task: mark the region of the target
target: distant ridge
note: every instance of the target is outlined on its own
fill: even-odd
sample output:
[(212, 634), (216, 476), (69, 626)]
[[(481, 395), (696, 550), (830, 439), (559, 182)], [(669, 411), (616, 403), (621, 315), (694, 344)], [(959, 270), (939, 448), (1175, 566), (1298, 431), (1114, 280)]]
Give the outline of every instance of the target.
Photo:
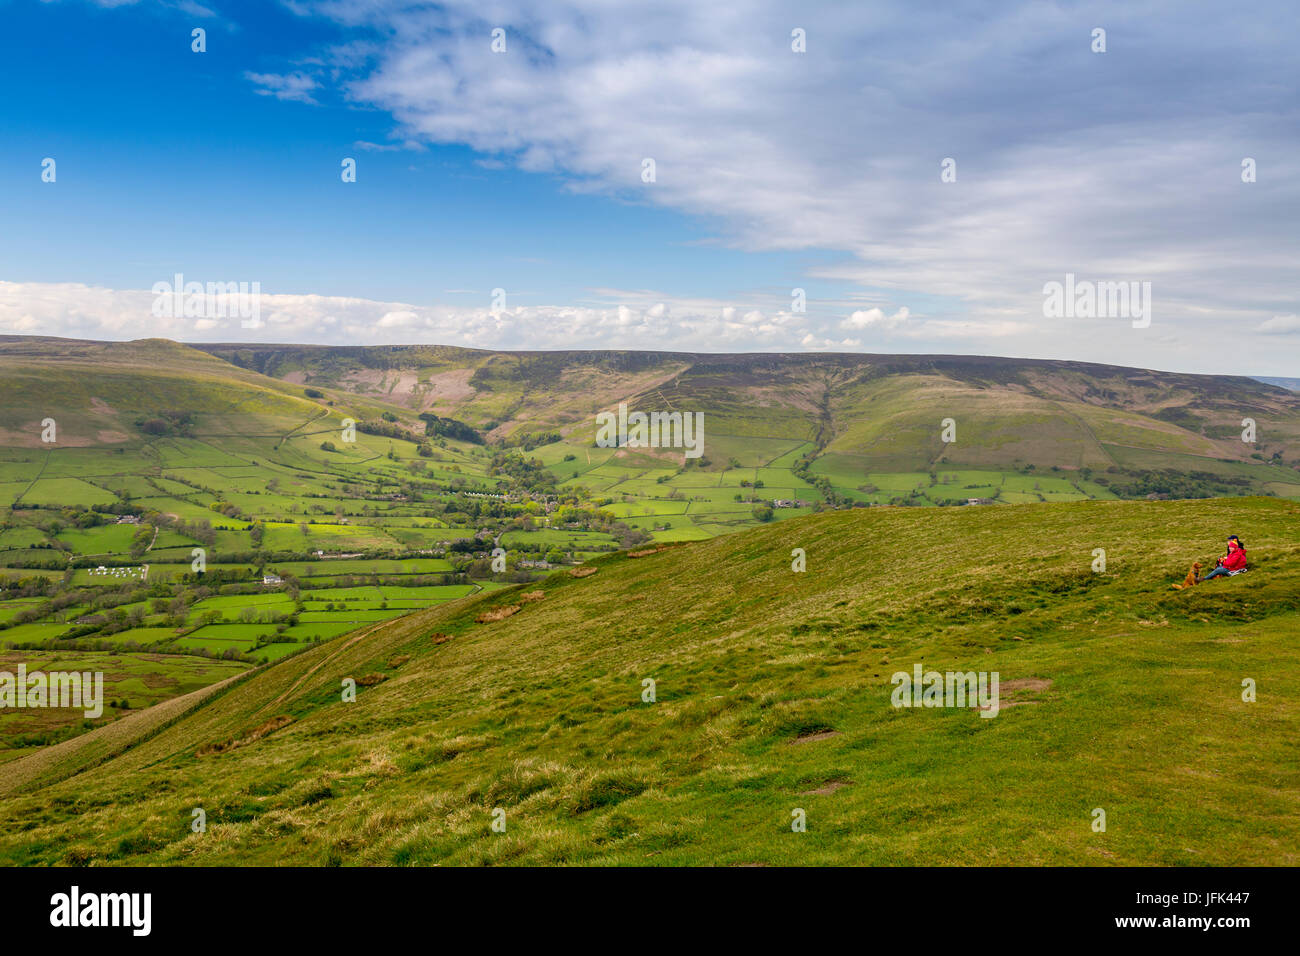
[[(1300, 380), (1181, 373), (1056, 360), (976, 356), (839, 353), (701, 353), (611, 350), (512, 352), (433, 346), (186, 345), (161, 339), (109, 343), (34, 337), (0, 337), (0, 448), (39, 449), (42, 420), (57, 419), (62, 443), (82, 447), (147, 445), (153, 438), (140, 430), (179, 409), (194, 413), (192, 433), (227, 453), (242, 442), (331, 431), (347, 417), (422, 436), (429, 415), (461, 421), (499, 448), (524, 448), (566, 488), (636, 511), (626, 516), (652, 526), (647, 507), (671, 509), (676, 533), (713, 534), (756, 519), (744, 499), (760, 487), (774, 500), (872, 504), (959, 504), (991, 497), (1008, 504), (1085, 498), (1254, 494), (1300, 497)], [(622, 404), (636, 410), (685, 409), (705, 416), (708, 459), (688, 475), (680, 454), (598, 450), (595, 416)], [(318, 437), (297, 450), (318, 465), (322, 442)], [(714, 516), (698, 527), (689, 511)], [(957, 428), (951, 440), (940, 433), (949, 421)]]
[(1256, 381), (1266, 384), (1272, 385), (1294, 391), (1300, 391), (1300, 378), (1270, 377), (1254, 377)]

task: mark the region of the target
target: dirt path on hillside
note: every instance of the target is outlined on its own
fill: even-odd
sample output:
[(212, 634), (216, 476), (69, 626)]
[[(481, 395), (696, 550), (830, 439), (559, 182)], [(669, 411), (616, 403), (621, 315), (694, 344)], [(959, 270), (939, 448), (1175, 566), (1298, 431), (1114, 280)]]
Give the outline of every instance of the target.
[[(5, 764), (0, 775), (0, 796), (12, 795), (39, 780), (38, 789), (74, 776), (117, 756), (146, 740), (205, 703), (209, 697), (233, 683), (246, 678), (258, 669), (254, 668), (187, 694), (170, 699), (120, 718), (107, 725), (50, 746)], [(84, 763), (74, 764), (78, 751), (88, 751)], [(103, 750), (101, 754), (92, 753), (98, 748)], [(67, 772), (60, 772), (61, 765)]]

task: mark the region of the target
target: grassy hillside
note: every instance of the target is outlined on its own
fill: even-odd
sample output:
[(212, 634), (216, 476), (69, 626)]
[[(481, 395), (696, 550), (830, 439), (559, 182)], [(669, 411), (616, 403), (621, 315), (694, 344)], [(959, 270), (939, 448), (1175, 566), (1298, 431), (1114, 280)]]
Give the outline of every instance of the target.
[[(196, 345), (239, 367), (300, 384), (318, 384), (500, 428), (502, 432), (574, 425), (621, 400), (638, 400), (641, 407), (682, 407), (713, 414), (718, 435), (786, 436), (843, 443), (847, 450), (885, 459), (909, 456), (912, 467), (933, 461), (940, 451), (936, 416), (971, 417), (977, 424), (993, 418), (1024, 446), (991, 457), (1005, 464), (1036, 461), (1040, 465), (1110, 463), (1100, 445), (1109, 442), (1238, 459), (1259, 452), (1267, 457), (1300, 436), (1300, 398), (1267, 381), (1238, 376), (1195, 375), (1063, 361), (966, 356), (843, 354), (708, 354), (661, 352), (494, 352), (438, 346), (319, 347), (286, 345)], [(873, 437), (886, 430), (891, 417), (922, 429), (925, 439), (898, 442), (897, 448), (873, 449)], [(1054, 440), (1065, 446), (1088, 445), (1085, 451), (1061, 455), (1034, 441), (1034, 416), (1058, 419)], [(1240, 418), (1254, 416), (1260, 425), (1256, 447), (1242, 448)], [(946, 450), (953, 462), (962, 462), (961, 446), (986, 446), (975, 433)], [(851, 431), (865, 413), (874, 413), (873, 429), (861, 435)]]
[[(625, 400), (633, 409), (703, 411), (706, 431), (704, 472), (775, 467), (775, 497), (932, 505), (987, 497), (1008, 503), (1090, 497), (1188, 496), (1173, 476), (1192, 476), (1201, 494), (1261, 493), (1300, 498), (1300, 395), (1251, 378), (1181, 374), (1074, 362), (955, 356), (792, 353), (719, 355), (606, 351), (514, 353), (425, 346), (335, 348), (283, 345), (262, 346), (208, 345), (202, 348), (242, 368), (296, 383), (312, 383), (465, 421), (502, 440), (553, 431), (564, 439), (547, 446), (558, 478), (612, 498), (649, 496), (644, 485), (680, 468), (681, 454), (592, 451), (596, 413)], [(747, 523), (714, 508), (699, 520), (678, 522), (715, 533)], [(1003, 478), (1036, 470), (1056, 472), (1057, 488), (1018, 488)], [(663, 480), (689, 497), (693, 483), (672, 475)], [(944, 442), (940, 422), (954, 419), (957, 440)], [(817, 459), (810, 475), (793, 467), (804, 454)], [(1242, 441), (1243, 419), (1255, 421), (1255, 441)], [(946, 472), (958, 487), (948, 488), (929, 472)], [(959, 472), (984, 472), (967, 481)]]
[[(517, 582), (539, 580), (615, 550), (702, 540), (833, 508), (897, 505), (920, 507), (1264, 494), (1300, 500), (1300, 395), (1247, 379), (1183, 375), (1073, 363), (968, 357), (839, 355), (709, 355), (633, 352), (491, 352), (439, 347), (188, 346), (160, 339), (118, 343), (0, 335), (0, 650), (11, 663), (77, 657), (110, 673), (120, 716), (250, 665), (280, 660), (370, 624)], [(604, 448), (595, 444), (595, 414), (621, 402), (641, 410), (700, 411), (704, 417), (704, 456), (686, 459), (679, 449)], [(0, 764), (94, 726), (73, 714), (0, 720)], [(1257, 443), (1240, 441), (1242, 417), (1256, 420)], [(953, 419), (956, 441), (943, 441), (943, 420)], [(49, 420), (57, 425), (57, 440), (44, 441)]]
[[(1300, 843), (1300, 646), (1300, 505), (1272, 498), (1172, 502), (1102, 501), (933, 510), (887, 508), (818, 514), (707, 541), (598, 558), (582, 578), (563, 571), (541, 583), (468, 598), (354, 632), (236, 681), (176, 720), (138, 715), (61, 745), (56, 765), (38, 755), (7, 764), (0, 807), (0, 860), (7, 863), (390, 864), (482, 863), (1295, 864)], [(890, 676), (919, 662), (927, 669), (999, 672), (1003, 710), (991, 720), (970, 709), (893, 709)], [(1252, 554), (1252, 572), (1183, 592), (1170, 590), (1193, 559), (1210, 560), (1228, 533), (1240, 534)], [(190, 832), (192, 808), (206, 809), (208, 832)], [(339, 699), (345, 677), (359, 681), (355, 703)], [(807, 833), (791, 832), (793, 810), (806, 811)], [(790, 570), (794, 548), (806, 551), (807, 571)], [(643, 680), (656, 681), (657, 702), (642, 702)], [(1243, 702), (1242, 680), (1256, 682), (1258, 700)], [(506, 832), (492, 832), (493, 809), (505, 811)], [(1095, 808), (1107, 812), (1106, 832), (1092, 830)], [(1093, 571), (1096, 548), (1106, 549), (1105, 573)]]
[[(155, 667), (152, 686), (128, 679), (110, 685), (132, 709), (155, 702), (164, 686), (184, 691), (195, 674), (214, 680), (231, 667), (206, 668), (173, 657), (177, 654), (257, 661), (274, 659), (356, 627), (492, 585), (471, 582), (443, 554), (445, 543), (474, 538), (477, 525), (439, 520), (463, 492), (498, 493), (486, 450), (451, 439), (421, 446), (423, 423), (366, 398), (306, 389), (242, 369), (195, 349), (163, 340), (110, 343), (0, 336), (0, 645), (22, 650), (35, 664), (45, 651), (97, 653), (110, 674), (142, 648), (174, 656), (137, 659)], [(78, 720), (28, 717), (0, 722), (0, 762), (82, 723)], [(342, 438), (345, 418), (359, 423), (354, 442)], [(195, 549), (203, 549), (207, 570), (193, 575)], [(262, 586), (264, 572), (281, 577), (271, 592)], [(54, 441), (44, 440), (48, 420), (54, 421)]]
[(64, 447), (100, 447), (139, 443), (143, 435), (135, 419), (154, 418), (173, 410), (189, 412), (193, 420), (187, 430), (202, 439), (250, 440), (265, 437), (280, 441), (310, 423), (314, 431), (338, 431), (336, 424), (344, 415), (365, 418), (387, 408), (384, 404), (350, 400), (335, 408), (327, 402), (340, 396), (324, 396), (318, 401), (307, 398), (301, 388), (239, 368), (186, 345), (161, 339), (126, 342), (102, 342), (0, 335), (0, 447), (48, 450), (41, 437), (41, 418), (54, 417), (58, 425), (57, 444)]
[[(402, 483), (416, 464), (445, 484), (458, 475), (488, 477), (485, 447), (453, 442), (444, 463), (418, 461), (415, 444), (374, 434), (324, 454), (323, 442), (336, 444), (343, 420), (388, 421), (405, 436), (423, 436), (422, 412), (464, 421), (514, 452), (540, 461), (562, 492), (610, 512), (661, 542), (705, 538), (756, 524), (756, 508), (775, 503), (778, 520), (826, 505), (868, 504), (951, 505), (978, 499), (1001, 503), (1119, 498), (1262, 494), (1300, 499), (1300, 395), (1244, 377), (1184, 375), (1079, 363), (948, 356), (766, 355), (612, 352), (490, 352), (444, 347), (185, 346), (161, 340), (117, 344), (0, 336), (0, 502), (103, 504), (122, 489), (141, 499), (159, 498), (175, 514), (193, 518), (194, 496), (179, 504), (140, 476), (189, 478), (220, 495), (222, 482), (251, 480), (260, 498), (235, 502), (282, 524), (293, 524), (293, 498), (325, 492), (312, 475), (369, 484)], [(680, 451), (595, 447), (595, 415), (623, 401), (633, 409), (702, 411), (705, 425), (704, 459), (684, 459)], [(45, 417), (59, 422), (58, 455), (40, 440)], [(1241, 441), (1243, 419), (1255, 421), (1255, 442)], [(275, 502), (257, 485), (279, 478)], [(945, 441), (941, 422), (952, 419), (956, 441)], [(188, 414), (185, 425), (168, 428), (168, 415)], [(393, 544), (391, 531), (371, 542)]]

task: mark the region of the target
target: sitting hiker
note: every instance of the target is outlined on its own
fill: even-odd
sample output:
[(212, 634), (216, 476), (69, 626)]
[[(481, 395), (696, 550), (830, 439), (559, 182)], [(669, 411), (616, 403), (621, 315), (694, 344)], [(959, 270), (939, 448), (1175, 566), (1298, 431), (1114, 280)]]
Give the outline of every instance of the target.
[(1215, 577), (1236, 575), (1247, 570), (1247, 559), (1244, 547), (1236, 535), (1232, 535), (1227, 540), (1228, 551), (1215, 568), (1201, 580), (1206, 581)]

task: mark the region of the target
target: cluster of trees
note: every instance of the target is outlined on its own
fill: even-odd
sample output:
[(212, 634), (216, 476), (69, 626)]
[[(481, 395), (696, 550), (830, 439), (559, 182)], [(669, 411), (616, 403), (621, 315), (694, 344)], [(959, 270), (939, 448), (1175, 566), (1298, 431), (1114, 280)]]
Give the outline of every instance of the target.
[(134, 425), (146, 434), (154, 436), (192, 436), (192, 428), (196, 421), (195, 413), (191, 411), (171, 410), (166, 410), (153, 417), (140, 416), (134, 420)]
[(1249, 478), (1237, 476), (1224, 476), (1198, 470), (1184, 473), (1169, 468), (1156, 471), (1121, 471), (1119, 477), (1097, 476), (1093, 480), (1105, 486), (1121, 497), (1132, 498), (1160, 495), (1178, 499), (1203, 498), (1249, 494), (1253, 485)]
[(439, 436), (480, 445), (484, 444), (484, 438), (477, 430), (465, 423), (454, 419), (440, 417), (435, 414), (426, 412), (417, 416), (426, 423), (426, 436)]
[[(562, 437), (558, 431), (541, 431), (521, 435), (516, 434), (509, 437), (502, 442), (502, 447), (518, 447), (525, 451), (531, 451), (538, 447), (560, 441)], [(565, 460), (574, 460), (576, 456), (569, 455)]]
[(84, 629), (84, 634), (99, 630), (102, 623), (116, 622), (132, 615), (137, 609), (127, 612), (119, 610), (120, 605), (140, 604), (150, 597), (167, 597), (170, 593), (166, 585), (156, 583), (150, 586), (128, 583), (120, 587), (96, 587), (70, 588), (65, 574), (65, 580), (59, 584), (42, 583), (44, 588), (29, 579), (28, 585), (16, 590), (5, 590), (6, 596), (47, 597), (41, 603), (21, 610), (7, 622), (0, 622), (0, 629), (41, 620), (71, 608), (86, 605), (94, 615), (102, 615), (102, 622)]
[(151, 524), (142, 523), (137, 528), (133, 536), (129, 551), (130, 557), (134, 560), (141, 558), (147, 551), (155, 537), (156, 533), (155, 527)]
[(214, 545), (216, 537), (215, 531), (208, 520), (200, 520), (188, 521), (169, 515), (156, 512), (149, 512), (147, 519), (150, 525), (171, 530), (200, 544), (210, 548)]
[(556, 493), (556, 477), (537, 459), (527, 459), (518, 455), (501, 452), (493, 456), (488, 468), (488, 477), (505, 477), (509, 485), (534, 493)]
[[(298, 611), (284, 613), (267, 610), (261, 610), (252, 606), (246, 606), (240, 610), (237, 618), (238, 622), (247, 624), (256, 623), (271, 625), (282, 625), (286, 628), (299, 622)], [(199, 618), (199, 626), (222, 621), (226, 618), (221, 610), (211, 609), (204, 612)]]
[(45, 575), (24, 577), (12, 576), (7, 576), (0, 578), (0, 592), (6, 599), (46, 596), (55, 592), (57, 588)]
[[(88, 507), (41, 504), (24, 505), (22, 509), (10, 513), (9, 519), (0, 524), (0, 531), (26, 526), (33, 527), (52, 537), (69, 527), (82, 529), (115, 523), (118, 517), (125, 515), (142, 515), (144, 510), (120, 500), (109, 505), (98, 504)], [(47, 543), (35, 543), (25, 546), (34, 548), (45, 547), (69, 550), (60, 542)], [(15, 520), (18, 515), (22, 515), (22, 521)]]
[(64, 570), (68, 565), (67, 558), (62, 556), (66, 547), (62, 548), (50, 543), (32, 545), (29, 550), (45, 550), (53, 553), (48, 557), (27, 554), (21, 557), (5, 556), (5, 564), (11, 568), (19, 569), (46, 570)]
[(817, 488), (821, 492), (822, 502), (818, 504), (818, 510), (825, 508), (837, 508), (849, 506), (852, 502), (834, 489), (828, 477), (812, 474), (810, 467), (817, 454), (817, 450), (812, 450), (800, 457), (792, 468), (793, 474)]
[(180, 576), (179, 581), (185, 585), (195, 585), (202, 584), (209, 587), (218, 587), (228, 584), (243, 583), (260, 579), (260, 573), (255, 568), (247, 567), (213, 567), (201, 573), (187, 572)]
[[(20, 649), (72, 651), (108, 651), (120, 653), (146, 651), (151, 654), (160, 654), (180, 656), (197, 656), (217, 660), (232, 660), (256, 663), (256, 658), (232, 648), (221, 651), (203, 647), (193, 648), (170, 643), (143, 645), (135, 641), (113, 641), (101, 639), (56, 637), (43, 640), (15, 643), (13, 647)], [(93, 729), (96, 723), (88, 720), (84, 729)]]
[(127, 610), (120, 608), (112, 608), (102, 613), (86, 616), (76, 625), (59, 636), (64, 639), (77, 638), (97, 633), (105, 637), (123, 631), (143, 626), (148, 614), (144, 606), (136, 605)]
[(394, 421), (378, 421), (364, 420), (356, 423), (356, 430), (363, 433), (401, 439), (417, 444), (421, 442), (421, 438), (414, 433), (397, 423), (394, 416), (386, 415)]
[(76, 508), (63, 508), (60, 513), (63, 521), (63, 525), (83, 529), (114, 523), (117, 517), (110, 517), (94, 510), (80, 510)]
[(210, 510), (221, 515), (241, 520), (249, 520), (237, 505), (224, 500), (218, 500), (213, 502), (208, 506)]

